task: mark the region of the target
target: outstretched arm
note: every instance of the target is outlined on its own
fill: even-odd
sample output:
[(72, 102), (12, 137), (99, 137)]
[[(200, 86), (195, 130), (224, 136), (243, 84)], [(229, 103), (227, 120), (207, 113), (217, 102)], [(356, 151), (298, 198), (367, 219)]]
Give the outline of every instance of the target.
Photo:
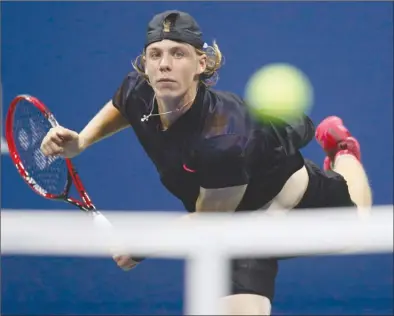
[(91, 145), (99, 141), (116, 133), (129, 126), (129, 122), (125, 119), (118, 109), (113, 105), (112, 100), (111, 100), (104, 105), (104, 106), (93, 118), (85, 127), (79, 134), (79, 135), (83, 149), (85, 149)]
[(88, 147), (94, 143), (119, 131), (124, 128), (129, 124), (123, 117), (117, 109), (112, 105), (112, 101), (109, 101), (79, 134), (72, 130), (66, 128), (62, 126), (58, 126), (51, 128), (44, 138), (41, 144), (41, 150), (44, 155), (49, 156), (61, 155), (63, 157), (68, 158), (72, 158), (78, 155)]

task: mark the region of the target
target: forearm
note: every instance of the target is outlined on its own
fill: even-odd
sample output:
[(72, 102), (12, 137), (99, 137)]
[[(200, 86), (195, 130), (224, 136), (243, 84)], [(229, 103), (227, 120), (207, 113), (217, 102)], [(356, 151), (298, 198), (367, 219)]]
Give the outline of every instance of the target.
[(79, 134), (82, 141), (82, 145), (84, 149), (97, 142), (109, 136), (114, 134), (127, 127), (130, 124), (113, 105), (110, 100), (93, 118), (85, 127)]
[(196, 212), (203, 212), (234, 211), (236, 209), (242, 199), (244, 194), (246, 190), (247, 185), (238, 186), (216, 189), (207, 189), (201, 188), (199, 196), (196, 203)]

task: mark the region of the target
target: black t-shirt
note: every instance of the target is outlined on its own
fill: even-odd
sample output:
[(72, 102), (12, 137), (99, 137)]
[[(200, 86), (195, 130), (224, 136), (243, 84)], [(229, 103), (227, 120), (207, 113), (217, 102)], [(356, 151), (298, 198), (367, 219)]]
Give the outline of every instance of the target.
[(249, 115), (243, 100), (233, 93), (214, 90), (200, 84), (196, 98), (190, 109), (174, 122), (167, 130), (162, 131), (160, 116), (152, 116), (146, 121), (141, 121), (142, 116), (150, 114), (153, 108), (154, 115), (158, 113), (157, 104), (154, 100), (154, 91), (138, 72), (131, 72), (125, 78), (113, 97), (113, 104), (130, 123), (144, 149), (156, 167), (162, 183), (171, 193), (182, 201), (186, 209), (191, 212), (195, 211), (195, 204), (201, 187), (209, 189), (248, 184), (245, 194), (237, 210), (254, 210), (262, 207), (279, 193), (287, 179), (305, 164), (299, 150), (311, 140), (314, 134), (314, 127), (308, 116), (303, 116), (299, 121), (281, 125), (265, 124), (258, 123)]

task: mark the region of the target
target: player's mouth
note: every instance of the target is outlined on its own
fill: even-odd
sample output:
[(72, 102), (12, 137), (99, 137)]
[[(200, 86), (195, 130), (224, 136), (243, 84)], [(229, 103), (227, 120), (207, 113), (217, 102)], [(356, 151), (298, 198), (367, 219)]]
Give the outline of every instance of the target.
[(159, 83), (175, 83), (176, 81), (172, 79), (168, 78), (162, 78), (156, 81)]

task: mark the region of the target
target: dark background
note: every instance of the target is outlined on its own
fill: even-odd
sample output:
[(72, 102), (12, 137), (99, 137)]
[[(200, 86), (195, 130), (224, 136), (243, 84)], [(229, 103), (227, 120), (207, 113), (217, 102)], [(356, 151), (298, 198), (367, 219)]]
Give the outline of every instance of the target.
[[(194, 15), (202, 28), (207, 42), (216, 39), (226, 59), (217, 88), (243, 94), (244, 85), (251, 73), (264, 64), (272, 62), (290, 62), (308, 74), (315, 88), (316, 100), (311, 116), (316, 123), (332, 113), (341, 117), (362, 145), (362, 158), (373, 188), (375, 205), (393, 204), (393, 4), (367, 2), (285, 3), (133, 2), (57, 2), (23, 3), (1, 2), (1, 14), (3, 118), (15, 94), (28, 93), (36, 96), (46, 103), (64, 126), (79, 131), (112, 95), (124, 76), (131, 68), (131, 60), (141, 52), (147, 23), (153, 15), (167, 9), (185, 10)], [(117, 268), (111, 259), (16, 256), (2, 256), (2, 314), (37, 315), (78, 314), (178, 314), (182, 312), (183, 280), (183, 260), (148, 260), (136, 270), (126, 273)], [(283, 314), (393, 314), (393, 254), (375, 255), (294, 259), (282, 263), (273, 312)], [(96, 145), (74, 160), (89, 192), (98, 207), (104, 210), (182, 210), (182, 205), (162, 188), (152, 165), (130, 129)], [(2, 208), (30, 208), (45, 209), (70, 207), (45, 200), (31, 192), (19, 177), (8, 156), (2, 156)], [(314, 141), (303, 151), (307, 157), (321, 164), (325, 155)]]

